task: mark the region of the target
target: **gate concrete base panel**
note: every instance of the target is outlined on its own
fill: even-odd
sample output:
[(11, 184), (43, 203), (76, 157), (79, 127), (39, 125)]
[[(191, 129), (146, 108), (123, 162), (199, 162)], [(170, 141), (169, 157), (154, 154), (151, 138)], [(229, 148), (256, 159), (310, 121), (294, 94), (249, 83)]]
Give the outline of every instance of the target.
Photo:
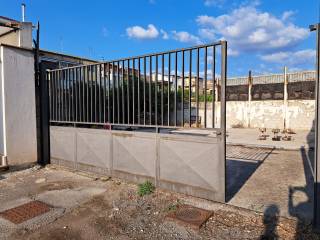
[(91, 172), (98, 174), (116, 177), (137, 183), (148, 180), (154, 183), (158, 187), (202, 198), (221, 202), (225, 202), (225, 159), (221, 150), (224, 146), (223, 136), (206, 132), (206, 134), (177, 134), (128, 131), (119, 131), (99, 129), (64, 127), (50, 126), (51, 163), (53, 163), (74, 169)]

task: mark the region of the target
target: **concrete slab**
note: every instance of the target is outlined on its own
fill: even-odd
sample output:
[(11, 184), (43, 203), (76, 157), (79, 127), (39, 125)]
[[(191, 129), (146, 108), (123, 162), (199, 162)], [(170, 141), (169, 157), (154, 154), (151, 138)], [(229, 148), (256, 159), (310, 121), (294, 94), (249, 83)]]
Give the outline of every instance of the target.
[[(94, 179), (79, 175), (67, 171), (61, 170), (57, 171), (49, 168), (43, 169), (36, 167), (15, 172), (15, 171), (3, 173), (0, 182), (0, 197), (1, 201), (0, 208), (0, 212), (28, 203), (35, 200), (39, 200), (51, 206), (50, 211), (19, 224), (15, 224), (5, 219), (0, 217), (0, 239), (5, 239), (14, 232), (20, 231), (24, 229), (29, 230), (35, 229), (53, 222), (58, 218), (92, 198), (92, 197), (102, 193), (106, 190), (102, 183), (94, 181)], [(42, 181), (36, 181), (39, 179), (46, 179)]]
[(271, 139), (273, 135), (271, 129), (267, 129), (266, 134), (271, 135), (265, 140), (257, 140), (260, 133), (258, 129), (238, 128), (231, 128), (227, 130), (227, 136), (226, 140), (227, 144), (238, 145), (268, 147), (280, 149), (295, 150), (300, 150), (301, 147), (307, 148), (314, 147), (314, 131), (300, 130), (295, 131), (296, 134), (292, 134), (293, 140), (291, 141), (272, 141)]
[[(227, 159), (227, 191), (228, 203), (237, 206), (261, 212), (265, 212), (269, 205), (275, 205), (278, 209), (281, 216), (292, 217), (308, 221), (312, 220), (313, 202), (313, 175), (312, 162), (314, 153), (312, 149), (305, 149), (303, 148), (299, 151), (272, 150), (265, 159), (257, 159), (256, 161), (249, 159), (247, 155), (238, 155), (238, 159)], [(259, 148), (250, 148), (252, 152), (262, 150)], [(227, 151), (232, 152), (233, 146), (228, 146)]]

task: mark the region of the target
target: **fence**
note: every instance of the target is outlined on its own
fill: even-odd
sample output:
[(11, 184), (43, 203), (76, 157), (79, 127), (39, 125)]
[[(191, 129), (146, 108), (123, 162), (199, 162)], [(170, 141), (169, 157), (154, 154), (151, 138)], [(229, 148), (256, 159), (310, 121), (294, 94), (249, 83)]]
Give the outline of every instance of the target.
[[(127, 179), (136, 182), (147, 180), (153, 181), (156, 186), (208, 199), (225, 202), (225, 95), (227, 48), (227, 43), (223, 41), (218, 43), (135, 57), (91, 65), (66, 68), (48, 71), (50, 107), (50, 145), (52, 162), (73, 168)], [(215, 91), (208, 93), (209, 83), (214, 86), (215, 75), (220, 75), (222, 80), (219, 94), (222, 100), (219, 111), (215, 111)], [(200, 120), (200, 101), (206, 103), (201, 112), (203, 116)], [(220, 115), (219, 125), (214, 123), (214, 115)], [(209, 105), (211, 110), (208, 117)]]
[[(217, 58), (221, 57), (222, 61), (225, 56), (221, 55), (221, 51), (216, 50), (220, 43), (210, 45), (206, 45), (147, 55), (90, 65), (59, 69), (48, 71), (48, 78), (50, 82), (50, 108), (51, 122), (60, 123), (105, 124), (128, 126), (150, 126), (171, 127), (198, 126), (199, 116), (199, 103), (203, 98), (205, 109), (203, 128), (208, 128), (207, 119), (207, 108), (210, 103), (212, 108), (210, 119), (214, 119), (215, 112), (214, 107), (215, 91), (208, 91), (210, 86), (215, 86), (216, 69), (221, 68), (221, 77), (225, 78), (225, 68)], [(214, 128), (214, 121), (211, 121), (210, 128)]]

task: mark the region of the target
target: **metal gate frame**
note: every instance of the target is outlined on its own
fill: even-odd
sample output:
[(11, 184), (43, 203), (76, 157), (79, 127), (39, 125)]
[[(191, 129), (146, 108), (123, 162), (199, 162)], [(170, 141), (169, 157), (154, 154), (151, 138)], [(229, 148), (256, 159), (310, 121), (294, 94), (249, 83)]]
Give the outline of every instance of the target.
[[(41, 71), (41, 78), (46, 80), (41, 92), (46, 95), (41, 99), (44, 103), (42, 108), (45, 115), (51, 117), (47, 127), (47, 118), (42, 121), (43, 132), (48, 134), (43, 136), (47, 139), (42, 140), (48, 147), (43, 155), (42, 164), (49, 164), (52, 156), (50, 152), (50, 125), (72, 126), (73, 127), (90, 125), (106, 127), (112, 130), (120, 127), (143, 128), (155, 129), (157, 134), (166, 129), (184, 129), (186, 124), (188, 129), (208, 130), (216, 133), (216, 137), (221, 140), (217, 154), (223, 163), (223, 168), (218, 171), (223, 172), (224, 182), (223, 198), (219, 197), (219, 201), (225, 202), (226, 194), (226, 94), (227, 62), (227, 41), (221, 41), (216, 43), (139, 56), (89, 65), (70, 67), (54, 70)], [(213, 50), (212, 57), (212, 76), (213, 86), (215, 86), (216, 66), (216, 54), (221, 54), (220, 107), (220, 128), (215, 127), (215, 104), (216, 92), (214, 87), (212, 93), (212, 125), (207, 123), (207, 77), (208, 71), (207, 66), (208, 50), (211, 46)], [(204, 127), (198, 124), (199, 114), (199, 89), (201, 48), (205, 58), (203, 81), (204, 87)], [(188, 121), (185, 120), (184, 106), (185, 102), (185, 82), (185, 56), (189, 52), (189, 92), (188, 96), (189, 116)], [(182, 80), (181, 121), (177, 120), (177, 110), (179, 106), (177, 102), (177, 91), (178, 73), (177, 64), (181, 57), (182, 61)], [(191, 113), (192, 105), (191, 101), (192, 95), (191, 90), (193, 77), (195, 78), (195, 122), (195, 126), (192, 122)], [(132, 105), (128, 99), (126, 113), (123, 100), (120, 105), (119, 99), (124, 98), (124, 84), (125, 74), (127, 82), (127, 95), (133, 94)], [(146, 88), (148, 79), (146, 73), (146, 59), (149, 59), (150, 70), (149, 102), (146, 104)], [(193, 76), (192, 60), (192, 53), (196, 53), (196, 76)], [(141, 98), (139, 94), (140, 88), (139, 84), (143, 78), (143, 105), (139, 102)], [(165, 85), (164, 73), (165, 60), (168, 64), (167, 88)], [(172, 89), (171, 83), (174, 87), (174, 94), (173, 98), (174, 104), (172, 114), (170, 105)], [(155, 78), (154, 96), (152, 97), (151, 90), (152, 78)], [(175, 60), (174, 74), (171, 73), (171, 59)], [(158, 65), (161, 58), (161, 78), (159, 82)], [(87, 103), (78, 101), (78, 97), (86, 97)], [(101, 96), (108, 97), (107, 103), (100, 101)], [(133, 88), (128, 91), (131, 78)], [(216, 46), (221, 46), (221, 51), (216, 52)], [(167, 106), (163, 103), (167, 93)], [(160, 99), (160, 111), (158, 108), (157, 99)], [(74, 79), (82, 79), (83, 87), (81, 88), (81, 82)], [(135, 88), (135, 79), (137, 79), (138, 88)], [(138, 97), (135, 99), (135, 91), (138, 91)], [(133, 101), (138, 100), (137, 108)], [(152, 70), (155, 63), (155, 75)], [(141, 60), (144, 66), (140, 69)], [(144, 79), (140, 73), (144, 71)], [(154, 101), (154, 111), (152, 107), (152, 101)], [(112, 106), (109, 98), (111, 94)], [(143, 113), (143, 120), (139, 118)], [(141, 113), (140, 106), (144, 107)], [(150, 111), (145, 111), (148, 106)], [(82, 103), (83, 109), (79, 108)], [(99, 96), (101, 90), (103, 95)], [(90, 98), (90, 109), (88, 98)], [(50, 107), (46, 108), (48, 102)], [(112, 85), (109, 83), (112, 78)], [(173, 114), (173, 119), (169, 118)], [(95, 95), (92, 94), (93, 88)], [(132, 106), (133, 110), (128, 109)], [(82, 111), (83, 116), (79, 115)], [(127, 68), (124, 67), (127, 62)], [(100, 90), (102, 85), (104, 89)], [(116, 100), (118, 104), (114, 105)]]

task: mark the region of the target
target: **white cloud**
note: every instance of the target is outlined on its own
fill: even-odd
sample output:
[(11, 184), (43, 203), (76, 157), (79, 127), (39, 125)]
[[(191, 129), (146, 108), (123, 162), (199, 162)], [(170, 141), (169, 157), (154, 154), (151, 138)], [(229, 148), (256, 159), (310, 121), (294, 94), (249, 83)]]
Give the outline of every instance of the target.
[(152, 24), (149, 24), (147, 28), (146, 29), (140, 26), (133, 26), (126, 29), (127, 35), (130, 37), (128, 38), (145, 39), (153, 39), (158, 37), (159, 36), (159, 32), (156, 27)]
[(306, 50), (301, 50), (293, 52), (291, 51), (283, 51), (275, 53), (263, 55), (262, 54), (261, 59), (267, 62), (275, 63), (279, 63), (283, 65), (288, 65), (293, 66), (301, 64), (310, 63), (314, 63), (316, 55), (316, 51), (312, 49), (304, 49)]
[(168, 34), (165, 30), (161, 29), (160, 32), (162, 35), (162, 39), (166, 40), (169, 39), (169, 35)]
[(227, 40), (231, 48), (240, 52), (266, 52), (283, 51), (295, 46), (303, 40), (308, 37), (309, 33), (307, 29), (299, 27), (288, 20), (293, 13), (288, 11), (283, 14), (282, 18), (278, 18), (267, 12), (262, 12), (256, 9), (255, 5), (249, 5), (240, 7), (234, 10), (230, 14), (226, 14), (215, 17), (206, 15), (198, 16), (196, 20), (199, 25), (203, 28), (209, 29), (219, 38)]
[(215, 40), (216, 38), (215, 34), (213, 29), (207, 28), (203, 28), (199, 29), (199, 36), (202, 38), (210, 40)]
[(172, 31), (173, 39), (174, 39), (181, 42), (187, 43), (191, 43), (200, 44), (202, 43), (199, 37), (191, 34), (185, 31), (176, 32), (178, 31)]
[(283, 22), (284, 21), (289, 20), (295, 13), (295, 11), (294, 11), (288, 10), (290, 11), (286, 11), (283, 13), (281, 18)]
[(209, 7), (210, 6), (216, 6), (221, 7), (225, 2), (225, 0), (204, 0), (204, 5)]

